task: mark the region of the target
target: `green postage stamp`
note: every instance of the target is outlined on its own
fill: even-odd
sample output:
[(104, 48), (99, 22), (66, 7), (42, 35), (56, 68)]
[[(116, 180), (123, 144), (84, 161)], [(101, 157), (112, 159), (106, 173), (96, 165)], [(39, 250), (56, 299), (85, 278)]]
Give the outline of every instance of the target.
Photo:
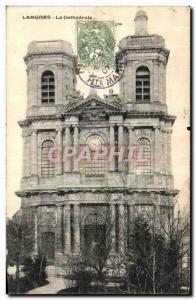
[(114, 85), (119, 81), (123, 74), (123, 67), (122, 58), (120, 64), (122, 66), (117, 68), (117, 61), (115, 58), (115, 49), (114, 26), (114, 22), (110, 21), (100, 21), (92, 20), (94, 21), (78, 22), (77, 25), (77, 46), (78, 62), (77, 60), (78, 73), (82, 81), (89, 86), (99, 89), (107, 88)]

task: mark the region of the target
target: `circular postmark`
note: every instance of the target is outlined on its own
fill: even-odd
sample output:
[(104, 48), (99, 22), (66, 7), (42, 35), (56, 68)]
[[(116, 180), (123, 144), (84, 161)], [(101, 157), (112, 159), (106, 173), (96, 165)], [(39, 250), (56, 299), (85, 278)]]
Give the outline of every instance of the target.
[(86, 84), (91, 87), (98, 89), (103, 89), (112, 86), (118, 82), (121, 78), (124, 70), (122, 60), (121, 61), (121, 66), (117, 68), (115, 54), (115, 44), (114, 35), (112, 29), (111, 22), (95, 21), (88, 21), (78, 25), (77, 45), (78, 49), (78, 73), (81, 80)]

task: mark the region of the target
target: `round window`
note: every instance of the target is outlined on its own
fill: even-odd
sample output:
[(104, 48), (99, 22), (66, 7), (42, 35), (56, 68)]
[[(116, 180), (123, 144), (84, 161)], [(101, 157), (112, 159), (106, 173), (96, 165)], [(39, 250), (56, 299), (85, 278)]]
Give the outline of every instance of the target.
[(102, 144), (102, 139), (98, 136), (93, 136), (89, 138), (88, 143), (89, 147), (91, 151), (97, 151), (95, 150), (101, 148)]

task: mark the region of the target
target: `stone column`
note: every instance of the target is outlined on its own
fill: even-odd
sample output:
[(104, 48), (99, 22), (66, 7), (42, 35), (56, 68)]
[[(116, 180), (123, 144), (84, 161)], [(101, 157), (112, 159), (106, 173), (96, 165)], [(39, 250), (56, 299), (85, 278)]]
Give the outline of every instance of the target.
[[(150, 91), (151, 96), (153, 96), (153, 100), (152, 98), (151, 101), (159, 101), (159, 65), (158, 61), (154, 61), (154, 75), (153, 79), (154, 77), (153, 86), (153, 90)], [(150, 88), (151, 90), (151, 85)]]
[(23, 161), (23, 177), (27, 177), (30, 175), (29, 168), (30, 170), (29, 166), (30, 168), (29, 164), (30, 162), (29, 151), (30, 147), (29, 142), (29, 133), (27, 132), (23, 132)]
[(119, 229), (119, 248), (118, 250), (120, 253), (124, 251), (125, 243), (125, 211), (124, 204), (119, 204), (119, 219), (118, 217), (119, 225), (118, 223)]
[[(120, 154), (121, 147), (123, 146), (123, 126), (120, 124), (118, 127), (118, 150)], [(123, 162), (119, 160), (121, 159), (119, 154), (118, 159), (118, 170), (121, 171), (123, 170)]]
[(38, 213), (37, 211), (37, 207), (34, 207), (33, 212), (33, 226), (34, 230), (33, 245), (33, 254), (36, 255), (38, 254), (38, 224), (37, 213)]
[(127, 228), (128, 234), (128, 245), (130, 242), (130, 240), (129, 240), (131, 232), (133, 227), (134, 215), (134, 205), (132, 204), (130, 205), (129, 203), (127, 210), (128, 208), (128, 224)]
[(163, 92), (162, 97), (162, 102), (165, 103), (166, 103), (166, 67), (163, 63), (162, 66), (162, 94)]
[(26, 172), (26, 164), (27, 160), (26, 153), (26, 143), (27, 145), (26, 141), (26, 137), (25, 132), (23, 135), (22, 133), (23, 141), (23, 170), (22, 175), (23, 177), (27, 177)]
[(172, 173), (172, 163), (171, 154), (172, 150), (171, 147), (172, 149), (171, 140), (172, 129), (171, 128), (168, 132), (168, 138), (167, 136), (168, 140), (168, 174), (171, 175)]
[(134, 97), (133, 90), (133, 71), (132, 73), (133, 67), (133, 62), (131, 61), (127, 61), (127, 77), (129, 81), (129, 83), (128, 85), (126, 81), (127, 92), (127, 96), (126, 98), (127, 102), (129, 102), (133, 101)]
[(55, 85), (57, 86), (58, 83), (58, 88), (55, 89), (55, 105), (62, 105), (64, 100), (64, 98), (63, 100), (65, 94), (63, 94), (63, 89), (65, 85), (64, 78), (65, 75), (63, 74), (64, 70), (64, 65), (61, 63), (56, 63), (57, 72), (55, 74)]
[(58, 146), (57, 151), (57, 175), (62, 175), (62, 163), (63, 165), (62, 156), (63, 152), (62, 145), (63, 141), (62, 140), (62, 129), (58, 129), (57, 132), (57, 148)]
[(161, 156), (160, 167), (161, 165), (161, 173), (164, 174), (165, 174), (165, 133), (163, 128), (162, 127), (160, 131), (161, 139), (160, 137), (161, 141), (160, 145), (161, 149), (161, 153), (159, 157), (159, 160)]
[(160, 62), (159, 67), (159, 100), (160, 102), (165, 103), (165, 88), (166, 84), (164, 76), (165, 72), (165, 67), (163, 63), (164, 62)]
[(70, 204), (68, 204), (64, 206), (63, 220), (64, 234), (64, 249), (65, 253), (71, 254), (71, 213)]
[(81, 205), (77, 204), (75, 205), (74, 206), (74, 252), (77, 253), (80, 251), (80, 206)]
[[(76, 150), (78, 154), (79, 137), (79, 130), (78, 126), (75, 126), (74, 129), (74, 147)], [(78, 161), (76, 155), (73, 159), (73, 170), (74, 172), (78, 172)]]
[(132, 223), (133, 222), (134, 214), (134, 205), (133, 204), (129, 204), (128, 207), (128, 217), (129, 223)]
[(62, 253), (63, 251), (63, 207), (61, 206), (57, 206), (56, 210), (57, 214), (57, 218), (56, 231), (56, 250), (58, 253)]
[(163, 132), (164, 138), (164, 173), (167, 174), (168, 174), (168, 135), (167, 131), (165, 131)]
[[(110, 149), (111, 151), (111, 147), (115, 147), (115, 140), (114, 129), (114, 125), (110, 125)], [(110, 171), (115, 171), (115, 162), (114, 157), (112, 157), (110, 163)]]
[(137, 150), (135, 146), (134, 139), (134, 135), (133, 137), (134, 131), (133, 132), (134, 128), (135, 127), (128, 127), (128, 144), (129, 148), (128, 159), (128, 171), (129, 173), (133, 173), (134, 175), (135, 171), (135, 163), (137, 156)]
[(35, 130), (33, 130), (31, 134), (31, 175), (32, 175), (36, 176), (37, 174), (37, 131)]
[(157, 127), (155, 127), (154, 130), (154, 169), (155, 173), (161, 173), (161, 169), (162, 159), (162, 148), (161, 133), (159, 128)]
[(31, 169), (30, 160), (30, 150), (31, 152), (30, 143), (30, 136), (28, 133), (28, 136), (26, 138), (26, 155), (27, 159), (26, 162), (26, 176), (29, 177), (30, 175), (30, 170), (31, 172), (30, 167)]
[(111, 239), (110, 237), (109, 242), (111, 242), (111, 249), (112, 253), (116, 252), (116, 205), (114, 204), (110, 204), (110, 221), (111, 231), (110, 229), (111, 235)]
[(39, 103), (41, 103), (40, 98), (41, 98), (41, 91), (39, 94), (38, 91), (42, 89), (40, 88), (41, 82), (40, 78), (38, 78), (38, 65), (36, 64), (33, 65), (27, 65), (28, 83), (28, 88), (27, 92), (28, 100), (28, 109), (29, 109), (33, 106), (38, 104), (38, 101), (40, 101)]
[(65, 137), (64, 152), (63, 160), (64, 164), (64, 172), (70, 172), (71, 170), (71, 162), (70, 158), (68, 158), (66, 157), (67, 151), (68, 148), (66, 147), (70, 147), (71, 143), (70, 128), (68, 125), (65, 129)]

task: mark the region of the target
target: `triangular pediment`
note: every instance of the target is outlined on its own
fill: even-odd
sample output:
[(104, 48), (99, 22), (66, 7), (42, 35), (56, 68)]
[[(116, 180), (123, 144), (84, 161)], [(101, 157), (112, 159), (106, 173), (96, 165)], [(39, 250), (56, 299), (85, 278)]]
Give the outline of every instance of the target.
[(89, 95), (86, 99), (82, 100), (75, 101), (72, 103), (68, 104), (65, 110), (65, 113), (68, 114), (75, 114), (79, 115), (84, 113), (88, 111), (97, 111), (101, 112), (102, 111), (107, 114), (118, 113), (123, 113), (123, 108), (119, 100), (117, 99), (112, 101), (108, 101), (104, 100), (96, 95)]

